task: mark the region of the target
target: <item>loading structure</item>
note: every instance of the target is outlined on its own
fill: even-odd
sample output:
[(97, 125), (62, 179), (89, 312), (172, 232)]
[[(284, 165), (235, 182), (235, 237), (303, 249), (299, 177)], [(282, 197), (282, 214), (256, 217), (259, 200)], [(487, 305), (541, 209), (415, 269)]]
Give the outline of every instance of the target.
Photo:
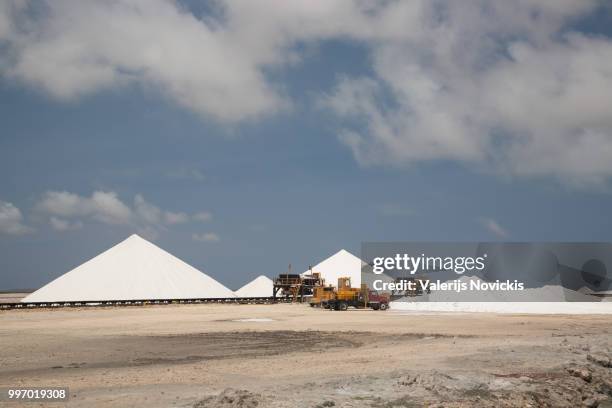
[(285, 273), (287, 274), (279, 274), (278, 277), (274, 280), (272, 297), (274, 302), (278, 301), (303, 302), (306, 298), (310, 298), (313, 294), (316, 287), (323, 286), (323, 281), (318, 273), (313, 273), (310, 275), (304, 275)]

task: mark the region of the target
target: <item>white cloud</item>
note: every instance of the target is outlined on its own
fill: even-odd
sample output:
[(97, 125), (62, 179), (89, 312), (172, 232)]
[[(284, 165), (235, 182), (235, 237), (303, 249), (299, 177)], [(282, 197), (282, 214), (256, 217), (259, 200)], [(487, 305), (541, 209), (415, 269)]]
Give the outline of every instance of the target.
[(31, 228), (23, 224), (23, 216), (20, 210), (10, 202), (0, 201), (0, 233), (11, 235), (22, 235), (33, 231)]
[(166, 171), (165, 176), (170, 179), (177, 180), (184, 180), (200, 182), (205, 181), (206, 177), (204, 173), (200, 170), (196, 168), (184, 166)]
[(508, 238), (509, 234), (506, 229), (501, 226), (498, 222), (493, 219), (489, 218), (481, 218), (479, 221), (487, 230), (499, 238)]
[(201, 212), (191, 216), (183, 212), (166, 211), (149, 202), (140, 194), (135, 195), (132, 207), (126, 204), (113, 192), (96, 191), (89, 197), (63, 191), (48, 191), (36, 206), (38, 212), (48, 215), (50, 224), (55, 230), (62, 231), (80, 228), (83, 220), (89, 219), (112, 225), (124, 225), (134, 228), (144, 235), (150, 237), (156, 237), (168, 226), (185, 223), (192, 221), (201, 221), (208, 213), (207, 220), (211, 217), (210, 213)]
[(82, 222), (78, 221), (74, 222), (71, 222), (67, 220), (55, 217), (50, 217), (49, 221), (52, 228), (58, 231), (65, 231), (74, 230), (82, 228)]
[[(171, 225), (185, 223), (189, 221), (189, 217), (186, 213), (178, 212), (179, 213), (173, 212), (165, 212), (164, 217), (166, 223)], [(197, 213), (195, 217), (194, 215), (194, 220), (197, 215)]]
[(163, 213), (161, 209), (150, 203), (145, 200), (142, 195), (139, 194), (134, 197), (134, 211), (137, 217), (141, 218), (145, 223), (152, 224), (158, 224), (162, 221)]
[(194, 233), (192, 236), (193, 240), (197, 241), (206, 242), (219, 242), (220, 238), (217, 234), (212, 232), (207, 232), (209, 233)]
[(197, 213), (193, 216), (194, 220), (202, 222), (204, 222), (208, 221), (212, 219), (212, 215), (210, 212), (202, 211), (204, 212), (199, 212)]
[(404, 165), (427, 161), (455, 161), (508, 175), (532, 177), (551, 176), (565, 183), (590, 186), (600, 184), (612, 177), (612, 95), (609, 91), (612, 84), (612, 39), (564, 32), (567, 21), (593, 9), (595, 1), (540, 2), (523, 0), (518, 2), (431, 2), (424, 7), (410, 35), (401, 36), (395, 41), (381, 42), (372, 46), (374, 77), (343, 78), (321, 104), (352, 125), (343, 127), (338, 134), (363, 165)]
[(116, 193), (112, 192), (96, 191), (89, 197), (84, 197), (64, 191), (48, 191), (38, 205), (38, 209), (48, 214), (66, 218), (75, 217), (90, 217), (104, 223), (111, 224), (126, 224), (130, 222), (132, 217), (132, 210), (118, 198)]
[[(135, 84), (156, 89), (177, 103), (200, 114), (229, 122), (245, 120), (282, 111), (291, 104), (282, 91), (283, 85), (272, 83), (266, 78), (265, 70), (298, 63), (301, 57), (294, 49), (295, 45), (340, 37), (366, 40), (395, 37), (399, 34), (410, 34), (407, 28), (421, 6), (416, 2), (392, 7), (381, 7), (363, 2), (298, 0), (290, 3), (277, 0), (257, 2), (234, 1), (213, 3), (215, 13), (199, 19), (177, 2), (168, 0), (118, 0), (110, 1), (84, 0), (76, 2), (68, 0), (49, 0), (41, 2), (23, 0), (20, 7), (7, 6), (0, 8), (0, 21), (15, 22), (2, 25), (0, 40), (5, 44), (7, 52), (0, 62), (4, 75), (43, 90), (59, 100), (71, 100), (103, 89), (114, 88)], [(38, 12), (32, 13), (27, 4), (35, 5)]]
[(146, 226), (139, 226), (137, 229), (137, 233), (146, 239), (147, 239), (151, 241), (155, 241), (159, 238), (160, 234), (160, 229), (153, 226), (148, 226), (144, 225)]
[[(181, 212), (163, 211), (158, 207), (146, 201), (142, 195), (136, 195), (134, 201), (134, 212), (136, 216), (141, 219), (144, 223), (156, 225), (157, 224), (163, 224), (172, 225), (185, 223), (189, 221), (191, 217), (188, 214)], [(197, 216), (197, 213), (194, 217), (194, 220)]]
[(175, 2), (158, 0), (79, 1), (54, 0), (36, 4), (41, 12), (29, 14), (27, 8), (2, 8), (3, 18), (22, 23), (3, 27), (3, 38), (8, 45), (10, 58), (3, 60), (6, 76), (27, 83), (61, 100), (71, 100), (102, 89), (118, 87), (134, 83), (149, 87), (153, 86), (175, 102), (198, 113), (225, 121), (243, 120), (282, 109), (285, 103), (280, 95), (264, 79), (261, 70), (262, 61), (218, 22), (211, 19), (199, 20)]
[(9, 80), (18, 80), (66, 101), (101, 90), (135, 84), (158, 90), (173, 101), (197, 113), (229, 123), (276, 113), (290, 105), (282, 90), (283, 84), (273, 83), (264, 72), (301, 63), (296, 45), (343, 39), (364, 45), (373, 74), (366, 77), (343, 77), (322, 102), (342, 123), (338, 132), (342, 141), (352, 150), (357, 160), (366, 165), (407, 165), (427, 161), (450, 161), (507, 175), (529, 177), (551, 177), (573, 184), (600, 184), (612, 178), (612, 108), (612, 40), (607, 37), (588, 36), (572, 32), (570, 22), (596, 9), (598, 0), (435, 1), (425, 0), (388, 2), (332, 1), (233, 1), (214, 3), (215, 14), (198, 19), (177, 2), (158, 0), (77, 1), (52, 0), (34, 14), (18, 2), (5, 2), (0, 9), (0, 44), (6, 51), (0, 57), (0, 72)]

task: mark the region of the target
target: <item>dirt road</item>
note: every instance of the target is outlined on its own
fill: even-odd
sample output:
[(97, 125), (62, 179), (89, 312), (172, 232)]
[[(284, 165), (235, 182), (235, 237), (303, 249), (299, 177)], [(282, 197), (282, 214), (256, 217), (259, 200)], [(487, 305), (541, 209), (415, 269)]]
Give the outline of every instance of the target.
[[(283, 304), (278, 305), (190, 305), (120, 308), (0, 311), (0, 387), (69, 386), (71, 397), (67, 405), (73, 407), (137, 406), (160, 407), (332, 407), (509, 406), (612, 406), (612, 316), (535, 316), (476, 314), (424, 314), (364, 311), (333, 312)], [(20, 406), (13, 402), (0, 402), (9, 406)]]

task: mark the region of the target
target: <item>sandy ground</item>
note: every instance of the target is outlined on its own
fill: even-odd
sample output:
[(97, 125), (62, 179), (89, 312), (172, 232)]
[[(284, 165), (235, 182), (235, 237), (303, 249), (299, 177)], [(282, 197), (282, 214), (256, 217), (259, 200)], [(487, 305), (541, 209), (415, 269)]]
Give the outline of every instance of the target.
[[(0, 387), (69, 386), (71, 397), (68, 403), (50, 404), (27, 403), (22, 406), (119, 407), (369, 407), (380, 408), (433, 406), (534, 407), (612, 406), (612, 315), (556, 316), (357, 311), (335, 312), (294, 305), (273, 305), (182, 305), (112, 308), (0, 311)], [(20, 405), (13, 402), (0, 402), (8, 407)]]

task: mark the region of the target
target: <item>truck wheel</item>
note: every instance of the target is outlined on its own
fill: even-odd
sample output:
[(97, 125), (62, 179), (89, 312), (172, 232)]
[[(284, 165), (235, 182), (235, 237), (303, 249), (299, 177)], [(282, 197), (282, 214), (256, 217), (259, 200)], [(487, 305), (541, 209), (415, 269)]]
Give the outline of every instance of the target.
[(380, 306), (380, 310), (384, 310), (383, 311), (388, 309), (388, 304), (386, 303), (381, 303)]
[(338, 310), (342, 311), (346, 311), (348, 308), (348, 304), (345, 302), (340, 302), (338, 305)]
[(310, 307), (313, 307), (314, 309), (315, 305), (314, 303), (310, 303)]

